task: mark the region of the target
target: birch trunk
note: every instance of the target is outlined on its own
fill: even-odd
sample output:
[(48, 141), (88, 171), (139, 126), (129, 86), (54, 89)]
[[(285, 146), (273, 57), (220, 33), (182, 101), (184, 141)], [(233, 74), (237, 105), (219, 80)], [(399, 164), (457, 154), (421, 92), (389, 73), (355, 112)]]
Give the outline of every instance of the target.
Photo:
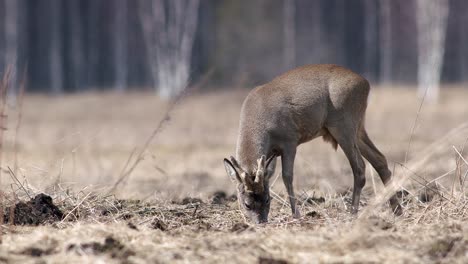
[(9, 89), (7, 93), (10, 99), (14, 100), (16, 96), (18, 83), (18, 73), (17, 75), (18, 67), (18, 26), (18, 0), (5, 0), (4, 4), (5, 6), (5, 64), (5, 68), (10, 66), (11, 72), (9, 85)]
[(163, 1), (165, 0), (142, 1), (140, 7), (142, 23), (148, 51), (150, 59), (153, 78), (157, 84), (158, 92), (161, 97), (166, 98), (174, 97), (181, 93), (188, 84), (190, 73), (190, 65), (193, 43), (197, 24), (199, 0), (193, 0), (187, 1), (181, 0)]
[(440, 81), (445, 45), (445, 39), (448, 15), (449, 9), (447, 0), (417, 0), (417, 6), (416, 11), (418, 34), (418, 94), (422, 96), (426, 95), (427, 100), (433, 102), (437, 100), (439, 96), (440, 85)]

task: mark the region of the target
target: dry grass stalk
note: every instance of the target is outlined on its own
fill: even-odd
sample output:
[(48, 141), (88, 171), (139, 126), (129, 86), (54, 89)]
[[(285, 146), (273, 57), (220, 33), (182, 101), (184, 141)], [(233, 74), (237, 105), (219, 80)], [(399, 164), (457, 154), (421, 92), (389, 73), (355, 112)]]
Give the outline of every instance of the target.
[[(423, 188), (425, 188), (436, 193), (442, 198), (448, 201), (450, 201), (451, 200), (445, 196), (450, 196), (450, 198), (453, 198), (453, 196), (447, 193), (444, 193), (440, 190), (432, 186), (431, 183), (435, 182), (439, 179), (441, 179), (451, 174), (450, 173), (450, 172), (445, 173), (441, 176), (437, 177), (433, 180), (429, 181), (424, 178), (404, 165), (402, 164), (398, 164), (403, 168), (405, 168), (409, 173), (410, 171), (411, 175), (417, 176), (418, 179), (417, 179), (413, 177), (408, 177), (414, 182), (415, 182)], [(399, 184), (401, 186), (406, 183), (404, 182), (406, 181), (400, 181)]]
[(123, 168), (122, 173), (109, 192), (109, 193), (113, 193), (122, 182), (128, 178), (133, 171), (137, 166), (143, 159), (144, 154), (149, 146), (153, 141), (157, 134), (162, 130), (164, 126), (170, 119), (170, 113), (174, 108), (180, 97), (179, 97), (170, 104), (167, 109), (162, 120), (157, 124), (155, 128), (141, 148), (132, 164), (128, 168), (128, 164), (130, 164), (130, 159), (134, 154), (134, 152), (131, 153), (127, 163), (126, 167)]
[[(109, 193), (113, 193), (122, 182), (127, 179), (140, 162), (143, 160), (143, 157), (150, 144), (154, 141), (155, 137), (163, 130), (165, 125), (169, 122), (171, 117), (171, 113), (184, 97), (188, 95), (189, 90), (190, 86), (187, 86), (170, 102), (165, 111), (162, 119), (158, 122), (153, 131), (147, 139), (136, 156), (131, 166), (129, 168), (130, 161), (135, 152), (132, 151), (118, 179), (113, 186), (109, 192)], [(201, 78), (202, 83), (207, 81), (203, 78)], [(197, 86), (196, 83), (192, 88)], [(209, 74), (213, 74), (210, 71)]]
[[(468, 172), (466, 164), (447, 142), (459, 142), (461, 130), (451, 133), (458, 136), (457, 140), (443, 135), (448, 129), (429, 132), (413, 137), (411, 160), (400, 171), (400, 166), (394, 171), (396, 188), (404, 187), (409, 193), (405, 198), (405, 215), (395, 218), (388, 210), (379, 187), (374, 200), (371, 183), (363, 194), (362, 216), (356, 221), (347, 211), (347, 195), (327, 187), (320, 189), (314, 179), (322, 176), (330, 181), (348, 179), (347, 165), (331, 158), (330, 153), (319, 145), (313, 145), (305, 156), (312, 162), (306, 172), (301, 171), (302, 167), (298, 163), (298, 180), (309, 180), (297, 186), (306, 187), (300, 199), (303, 218), (291, 221), (288, 203), (284, 202), (284, 186), (276, 184), (275, 188), (271, 223), (260, 227), (246, 225), (235, 200), (215, 205), (206, 197), (216, 190), (232, 190), (222, 184), (226, 180), (217, 169), (219, 156), (231, 149), (234, 143), (226, 141), (226, 136), (214, 140), (211, 131), (221, 132), (224, 136), (234, 130), (237, 120), (221, 124), (215, 124), (210, 131), (214, 116), (205, 122), (197, 117), (194, 127), (202, 123), (201, 133), (210, 134), (210, 138), (196, 146), (183, 147), (174, 131), (183, 131), (185, 136), (198, 143), (206, 135), (195, 135), (187, 132), (192, 126), (179, 127), (177, 122), (160, 135), (169, 150), (159, 157), (162, 164), (174, 164), (165, 168), (167, 176), (155, 175), (147, 176), (155, 169), (146, 163), (134, 170), (130, 183), (142, 189), (151, 184), (152, 201), (119, 200), (114, 195), (107, 195), (105, 186), (100, 189), (92, 186), (109, 180), (87, 181), (97, 175), (79, 162), (85, 155), (98, 159), (94, 152), (87, 152), (86, 146), (76, 153), (76, 174), (82, 178), (73, 179), (72, 161), (56, 162), (57, 170), (64, 178), (47, 191), (67, 217), (64, 222), (38, 227), (15, 226), (13, 231), (4, 230), (4, 243), (0, 249), (0, 259), (20, 263), (40, 260), (47, 262), (125, 262), (125, 259), (113, 259), (109, 253), (97, 253), (84, 250), (79, 245), (103, 241), (109, 234), (136, 253), (127, 262), (235, 262), (254, 263), (263, 257), (288, 260), (292, 263), (307, 263), (311, 258), (323, 263), (337, 262), (385, 262), (466, 263), (466, 229), (464, 225), (468, 219), (468, 201), (465, 188), (450, 188), (445, 182), (453, 173), (461, 183)], [(21, 132), (25, 134), (19, 143), (27, 149), (18, 153), (19, 160), (26, 165), (15, 175), (22, 185), (13, 179), (11, 195), (6, 196), (7, 204), (29, 199), (24, 190), (32, 197), (44, 190), (38, 182), (56, 172), (51, 169), (43, 171), (37, 159), (47, 153), (43, 146), (55, 142), (56, 131), (67, 131), (69, 115), (75, 116), (75, 110), (63, 115), (59, 125), (48, 120), (45, 125), (39, 121), (46, 113), (32, 117), (36, 98), (27, 98)], [(186, 113), (194, 113), (193, 101), (197, 107), (206, 107), (211, 104), (220, 105), (229, 113), (238, 112), (238, 105), (224, 106), (238, 93), (209, 98), (203, 97), (187, 100), (190, 110)], [(394, 136), (398, 134), (385, 131), (378, 140), (390, 145), (385, 152), (395, 159), (402, 159), (406, 146), (400, 146)], [(128, 155), (112, 156), (119, 152), (129, 153), (133, 150), (136, 140), (122, 150), (122, 145), (113, 145), (105, 154), (106, 162), (113, 164), (125, 162)], [(440, 118), (445, 128), (454, 127), (465, 121), (464, 117), (455, 118), (456, 112), (444, 109), (444, 114), (454, 118)], [(417, 196), (426, 185), (438, 192), (431, 201), (421, 202)], [(83, 96), (59, 99), (65, 109), (72, 108), (74, 103), (82, 108)], [(128, 187), (122, 197), (145, 197), (150, 193), (143, 190)], [(106, 112), (82, 130), (91, 129), (102, 123), (103, 115), (107, 125), (109, 113), (118, 114), (104, 108)], [(39, 257), (22, 254), (33, 246), (46, 252)], [(202, 198), (201, 202), (181, 204), (180, 195)], [(390, 126), (400, 124), (401, 112), (393, 112), (394, 120), (385, 115)], [(98, 148), (119, 141), (113, 137), (95, 142)], [(203, 164), (207, 173), (196, 175), (189, 161), (196, 165)], [(133, 128), (132, 117), (142, 114), (136, 111), (120, 124)], [(41, 133), (33, 140), (27, 141), (39, 129), (49, 136), (44, 140)], [(131, 167), (140, 149), (131, 156), (124, 173)], [(308, 202), (310, 197), (324, 197), (325, 202)], [(449, 163), (455, 154), (459, 161), (456, 169)], [(79, 246), (78, 252), (66, 250), (72, 243)], [(410, 164), (420, 164), (423, 159), (424, 171), (416, 169)], [(175, 196), (158, 195), (165, 188)], [(147, 126), (138, 131), (128, 130), (144, 136)], [(422, 153), (426, 145), (433, 146), (428, 150), (438, 153)], [(466, 161), (466, 153), (456, 144), (458, 151)], [(20, 178), (26, 172), (31, 185)], [(145, 100), (142, 95), (128, 105)], [(59, 147), (68, 150), (67, 142), (61, 142)], [(214, 117), (225, 122), (227, 114)], [(380, 125), (374, 129), (376, 134), (384, 130)], [(177, 138), (177, 145), (172, 145), (171, 138)], [(50, 105), (50, 99), (38, 98), (46, 103)], [(203, 108), (203, 113), (212, 113), (209, 108)], [(375, 112), (370, 111), (370, 119), (375, 118)], [(149, 146), (147, 152), (157, 151)], [(198, 181), (200, 186), (188, 185)], [(429, 154), (435, 159), (424, 159)], [(421, 120), (427, 120), (423, 111)], [(106, 98), (100, 99), (99, 108)], [(175, 179), (177, 184), (166, 183)], [(183, 155), (183, 161), (175, 157)], [(37, 156), (29, 155), (36, 150)], [(129, 222), (138, 229), (130, 228)], [(439, 138), (450, 138), (441, 142)], [(423, 138), (430, 132), (432, 136)]]
[(452, 146), (452, 147), (455, 151), (458, 156), (459, 159), (463, 161), (466, 165), (468, 165), (468, 161), (465, 159), (461, 153), (462, 151), (463, 153), (463, 149), (461, 152), (459, 151), (458, 150), (455, 146)]
[(468, 162), (466, 160), (463, 156), (463, 153), (466, 145), (468, 141), (468, 137), (465, 141), (465, 142), (460, 151), (454, 146), (451, 147), (455, 150), (455, 151), (457, 155), (455, 160), (456, 162), (455, 175), (452, 184), (452, 193), (453, 193), (456, 180), (458, 180), (459, 186), (462, 192), (462, 194), (465, 187), (465, 183), (466, 177), (468, 174), (468, 168), (466, 173), (462, 176), (462, 170), (463, 164), (460, 162), (464, 161), (464, 165), (468, 166)]
[(8, 170), (10, 175), (15, 183), (16, 184), (20, 187), (21, 187), (21, 188), (29, 198), (30, 199), (34, 198), (29, 194), (29, 193), (22, 183), (20, 182), (15, 173), (8, 165)]
[[(2, 169), (2, 164), (3, 142), (3, 133), (6, 128), (7, 118), (5, 114), (6, 102), (6, 97), (10, 79), (11, 71), (11, 67), (7, 65), (7, 68), (0, 85), (0, 187), (2, 183), (2, 177), (1, 173)], [(3, 215), (4, 210), (3, 206), (4, 206), (5, 193), (0, 189), (0, 211)], [(3, 225), (4, 220), (2, 215), (0, 218), (0, 243), (2, 243)]]
[(11, 207), (10, 205), (9, 218), (9, 223), (11, 227), (12, 228), (14, 224), (14, 212), (16, 204), (16, 201), (18, 201), (17, 195), (16, 195), (15, 191), (12, 190), (13, 200)]
[(406, 162), (405, 165), (413, 170), (417, 170), (424, 166), (432, 156), (436, 155), (436, 154), (446, 150), (446, 145), (450, 138), (453, 138), (468, 133), (468, 122), (464, 122), (451, 130), (443, 136), (439, 138), (430, 144), (428, 146), (413, 154), (415, 158)]
[(19, 88), (18, 108), (17, 123), (16, 122), (14, 141), (14, 165), (13, 170), (15, 174), (17, 174), (18, 168), (18, 153), (19, 149), (18, 142), (19, 133), (21, 125), (23, 114), (23, 107), (24, 97), (26, 82), (27, 71), (26, 68), (23, 74)]
[(404, 163), (405, 165), (408, 159), (408, 155), (410, 151), (411, 145), (412, 140), (414, 135), (416, 126), (425, 100), (428, 91), (429, 85), (425, 90), (422, 98), (414, 121), (411, 129), (410, 136), (405, 154), (404, 161)]
[(75, 211), (78, 210), (79, 206), (81, 206), (88, 197), (89, 196), (93, 193), (91, 192), (90, 192), (77, 204), (76, 205), (73, 209), (69, 211), (61, 221), (60, 223), (62, 223), (66, 220), (67, 220), (70, 215)]
[[(366, 218), (370, 216), (376, 207), (380, 206), (388, 201), (389, 197), (401, 187), (398, 186), (403, 186), (407, 181), (409, 179), (426, 188), (436, 193), (440, 197), (455, 206), (457, 206), (457, 202), (453, 200), (456, 198), (451, 193), (443, 192), (439, 189), (433, 188), (430, 184), (436, 181), (445, 177), (451, 173), (450, 171), (436, 178), (435, 180), (429, 181), (419, 175), (413, 171), (404, 164), (398, 163), (394, 163), (399, 165), (407, 171), (413, 175), (417, 177), (417, 179), (409, 175), (406, 177), (394, 177), (393, 182), (383, 191), (373, 199), (372, 203), (367, 206), (363, 211), (359, 217), (360, 218)], [(418, 218), (417, 223), (418, 223), (422, 220)], [(463, 188), (460, 193), (463, 195)], [(428, 209), (425, 209), (424, 212), (425, 213)], [(421, 214), (421, 219), (423, 216)]]

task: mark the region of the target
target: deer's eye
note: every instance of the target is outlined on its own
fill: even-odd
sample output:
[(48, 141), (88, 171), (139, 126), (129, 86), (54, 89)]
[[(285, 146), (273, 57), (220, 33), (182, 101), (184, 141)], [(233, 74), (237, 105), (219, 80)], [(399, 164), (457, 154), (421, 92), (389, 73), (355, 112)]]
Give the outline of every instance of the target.
[(244, 206), (249, 210), (253, 209), (252, 208), (252, 206), (246, 203), (244, 203)]
[(265, 203), (268, 204), (270, 203), (270, 197), (269, 195), (266, 199)]

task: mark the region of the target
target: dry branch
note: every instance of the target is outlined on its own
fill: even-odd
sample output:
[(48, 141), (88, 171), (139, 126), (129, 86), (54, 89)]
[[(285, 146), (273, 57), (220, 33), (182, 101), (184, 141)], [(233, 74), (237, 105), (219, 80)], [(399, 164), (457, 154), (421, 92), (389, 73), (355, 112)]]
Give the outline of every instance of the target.
[(14, 147), (14, 173), (17, 174), (18, 166), (18, 153), (19, 149), (18, 142), (19, 132), (20, 130), (23, 113), (22, 114), (24, 97), (26, 82), (27, 71), (26, 68), (23, 74), (22, 79), (19, 88), (20, 88), (19, 92), (18, 105), (18, 110), (17, 123), (15, 128)]
[(158, 122), (155, 128), (143, 145), (140, 149), (133, 162), (128, 168), (130, 161), (135, 151), (132, 151), (129, 158), (126, 163), (126, 165), (123, 169), (118, 179), (108, 193), (108, 194), (113, 193), (122, 182), (127, 179), (137, 166), (143, 159), (144, 154), (157, 135), (163, 130), (165, 125), (170, 121), (170, 115), (176, 106), (187, 93), (188, 91), (187, 86), (181, 93), (170, 102), (164, 114), (162, 119)]
[[(7, 68), (2, 80), (0, 84), (0, 137), (0, 168), (1, 168), (3, 155), (3, 133), (6, 126), (6, 122), (7, 116), (5, 115), (6, 99), (7, 92), (10, 80), (11, 70), (10, 64)], [(3, 214), (4, 208), (3, 209), (4, 203), (5, 193), (0, 189), (0, 212)], [(4, 219), (2, 214), (0, 218), (0, 244), (2, 241), (3, 225)], [(2, 180), (1, 169), (0, 170), (0, 187), (2, 184)]]

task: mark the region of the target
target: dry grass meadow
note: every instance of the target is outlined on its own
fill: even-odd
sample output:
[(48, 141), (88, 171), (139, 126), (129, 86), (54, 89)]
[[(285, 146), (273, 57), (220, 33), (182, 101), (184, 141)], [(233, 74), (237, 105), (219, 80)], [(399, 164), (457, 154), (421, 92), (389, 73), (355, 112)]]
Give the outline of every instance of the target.
[(443, 88), (442, 98), (438, 104), (424, 104), (415, 123), (420, 103), (413, 89), (395, 88), (372, 90), (366, 123), (370, 136), (389, 160), (404, 203), (405, 214), (396, 218), (384, 203), (385, 197), (381, 183), (371, 166), (367, 163), (367, 180), (358, 217), (348, 214), (349, 191), (352, 184), (351, 170), (341, 150), (335, 151), (320, 139), (301, 145), (296, 161), (295, 188), (300, 198), (302, 219), (292, 220), (278, 168), (272, 189), (274, 194), (269, 224), (259, 226), (251, 225), (244, 220), (233, 195), (235, 190), (224, 171), (221, 159), (234, 153), (240, 106), (248, 90), (240, 90), (188, 96), (178, 103), (146, 149), (144, 144), (164, 117), (168, 105), (151, 94), (91, 94), (50, 97), (31, 95), (25, 96), (20, 126), (16, 133), (19, 109), (7, 108), (8, 124), (3, 136), (1, 177), (6, 221), (12, 218), (12, 204), (28, 200), (41, 192), (50, 195), (63, 214), (57, 221), (35, 225), (2, 225), (2, 242), (0, 246), (0, 262), (11, 263), (382, 263), (468, 263), (468, 202), (467, 193), (468, 149), (468, 89)]

